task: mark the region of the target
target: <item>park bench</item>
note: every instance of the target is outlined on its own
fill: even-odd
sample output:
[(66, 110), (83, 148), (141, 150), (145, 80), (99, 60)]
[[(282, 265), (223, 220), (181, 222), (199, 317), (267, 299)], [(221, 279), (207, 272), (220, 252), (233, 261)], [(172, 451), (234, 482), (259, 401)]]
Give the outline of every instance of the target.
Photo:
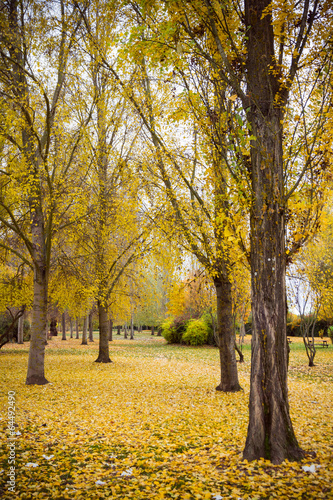
[(320, 341), (316, 341), (313, 343), (312, 340), (309, 340), (308, 344), (309, 346), (313, 346), (314, 344), (315, 348), (316, 346), (320, 347), (324, 347), (328, 348), (328, 342), (325, 340)]

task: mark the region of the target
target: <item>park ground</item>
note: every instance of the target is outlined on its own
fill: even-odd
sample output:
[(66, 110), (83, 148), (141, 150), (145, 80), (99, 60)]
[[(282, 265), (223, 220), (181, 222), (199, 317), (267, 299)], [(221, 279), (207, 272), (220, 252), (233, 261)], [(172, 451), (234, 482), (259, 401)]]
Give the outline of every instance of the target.
[[(225, 394), (214, 390), (220, 379), (217, 348), (166, 345), (164, 339), (142, 332), (132, 341), (115, 336), (110, 345), (112, 364), (97, 364), (98, 338), (87, 346), (81, 346), (81, 340), (53, 338), (46, 349), (46, 377), (51, 383), (44, 386), (25, 386), (29, 345), (6, 344), (0, 352), (1, 393), (0, 478), (0, 497), (7, 499), (15, 497), (29, 499), (100, 499), (104, 498), (127, 499), (281, 499), (331, 499), (333, 479), (332, 403), (333, 399), (333, 346), (318, 348), (313, 369), (307, 366), (305, 350), (300, 339), (292, 338), (289, 375), (289, 396), (293, 423), (300, 445), (308, 453), (301, 463), (287, 461), (278, 466), (263, 460), (248, 463), (241, 458), (247, 432), (250, 364), (250, 342), (248, 336), (243, 347), (246, 362), (238, 365), (240, 381), (244, 391), (236, 394)], [(16, 412), (15, 463), (15, 494), (8, 491), (8, 391), (15, 391)]]

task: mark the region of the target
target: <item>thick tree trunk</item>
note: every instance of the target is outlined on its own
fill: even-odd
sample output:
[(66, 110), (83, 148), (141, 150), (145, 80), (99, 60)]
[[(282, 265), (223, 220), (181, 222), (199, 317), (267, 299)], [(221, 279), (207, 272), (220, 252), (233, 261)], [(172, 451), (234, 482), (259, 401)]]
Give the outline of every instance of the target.
[(81, 345), (87, 345), (88, 341), (87, 343), (88, 323), (89, 320), (87, 314), (84, 318), (83, 326), (82, 339)]
[(78, 318), (76, 318), (75, 323), (76, 335), (76, 339), (79, 339), (79, 322)]
[(90, 342), (94, 342), (93, 333), (93, 314), (91, 311), (88, 317), (89, 327), (89, 340)]
[(109, 321), (109, 333), (108, 340), (111, 341), (113, 340), (112, 336), (113, 332), (113, 321), (111, 318)]
[(17, 337), (18, 344), (23, 344), (24, 342), (24, 314), (19, 318), (18, 323), (18, 339)]
[(64, 312), (63, 311), (61, 319), (62, 323), (62, 340), (67, 340), (66, 337), (66, 313)]
[(221, 382), (215, 389), (225, 392), (234, 392), (242, 390), (238, 380), (238, 374), (237, 367), (234, 344), (234, 338), (232, 314), (231, 282), (226, 279), (220, 278), (215, 278), (214, 282), (216, 290), (217, 302), (217, 321), (218, 343), (220, 358)]
[(99, 355), (95, 362), (106, 363), (110, 363), (111, 361), (109, 354), (109, 341), (108, 343), (109, 331), (108, 310), (99, 300), (97, 306), (98, 306), (99, 324)]
[(286, 459), (293, 460), (302, 458), (304, 454), (298, 445), (292, 426), (289, 411), (287, 380), (286, 292), (285, 285), (286, 264), (285, 249), (285, 226), (284, 217), (285, 209), (283, 167), (282, 126), (283, 111), (279, 107), (275, 100), (279, 90), (279, 80), (276, 73), (268, 68), (274, 68), (274, 37), (271, 16), (262, 12), (270, 5), (270, 0), (246, 0), (246, 23), (248, 27), (248, 60), (247, 67), (248, 91), (251, 101), (247, 116), (252, 128), (251, 133), (257, 138), (251, 142), (251, 159), (253, 199), (251, 214), (251, 263), (252, 295), (252, 335), (250, 408), (248, 432), (244, 452), (244, 459), (251, 460), (266, 458), (277, 464)]
[(45, 266), (41, 266), (35, 265), (34, 276), (34, 295), (33, 300), (32, 323), (30, 345), (29, 352), (27, 376), (26, 381), (26, 385), (30, 385), (35, 384), (40, 385), (47, 384), (48, 382), (44, 374), (44, 363), (47, 328), (47, 278), (45, 268)]

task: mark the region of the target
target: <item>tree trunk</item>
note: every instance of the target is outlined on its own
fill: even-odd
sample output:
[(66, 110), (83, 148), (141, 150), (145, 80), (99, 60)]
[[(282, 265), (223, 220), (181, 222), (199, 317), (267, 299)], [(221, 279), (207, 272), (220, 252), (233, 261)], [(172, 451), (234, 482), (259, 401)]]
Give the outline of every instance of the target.
[(66, 313), (64, 312), (63, 311), (61, 320), (62, 322), (62, 340), (66, 340)]
[(79, 321), (77, 317), (75, 321), (76, 335), (76, 339), (79, 339)]
[(133, 319), (133, 315), (131, 315), (131, 320), (130, 335), (130, 339), (133, 340), (134, 338), (134, 334)]
[(33, 300), (32, 323), (30, 345), (29, 352), (27, 376), (26, 381), (26, 385), (30, 385), (34, 384), (41, 385), (47, 384), (48, 382), (44, 374), (44, 363), (47, 328), (47, 278), (44, 264), (40, 266), (35, 264), (34, 277), (34, 291)]
[(151, 336), (154, 336), (155, 330), (154, 324), (151, 328)]
[(110, 363), (111, 361), (109, 355), (109, 341), (108, 343), (109, 331), (108, 310), (99, 300), (97, 304), (98, 309), (99, 323), (99, 355), (95, 362), (106, 363)]
[(89, 314), (88, 318), (89, 326), (89, 340), (90, 342), (94, 342), (93, 333), (93, 315), (92, 310)]
[(241, 350), (242, 349), (239, 349), (235, 341), (235, 349), (238, 354), (240, 359), (239, 360), (240, 363), (243, 363), (244, 361), (244, 356)]
[(84, 318), (83, 326), (82, 339), (81, 345), (87, 345), (88, 341), (87, 343), (88, 323), (89, 320), (87, 314)]
[(125, 324), (124, 327), (124, 339), (127, 339), (128, 338), (127, 331), (127, 324)]
[(24, 314), (19, 318), (18, 323), (18, 339), (17, 337), (18, 344), (23, 344), (24, 342)]
[(117, 335), (121, 335), (121, 325), (118, 325), (117, 328)]
[(162, 336), (162, 328), (160, 327), (158, 327), (157, 336)]
[(286, 292), (285, 285), (286, 262), (285, 251), (285, 227), (284, 214), (285, 210), (283, 164), (282, 131), (282, 111), (274, 101), (279, 91), (279, 80), (274, 71), (269, 71), (269, 67), (274, 67), (274, 38), (271, 15), (263, 15), (263, 10), (269, 6), (271, 0), (245, 0), (246, 22), (248, 29), (248, 61), (247, 66), (248, 92), (251, 102), (247, 112), (247, 118), (252, 127), (251, 132), (257, 139), (251, 141), (251, 167), (253, 198), (251, 210), (251, 236), (252, 328), (251, 377), (248, 432), (244, 452), (244, 459), (251, 460), (263, 458), (268, 459), (277, 464), (288, 458), (291, 461), (303, 458), (304, 454), (298, 445), (292, 426), (289, 411), (287, 380)]
[(220, 358), (221, 382), (215, 389), (225, 392), (234, 392), (242, 390), (238, 380), (238, 376), (236, 359), (234, 345), (234, 337), (232, 315), (231, 283), (227, 279), (219, 278), (215, 278), (214, 282), (216, 290), (217, 302), (217, 321), (218, 343)]
[(113, 340), (112, 336), (113, 330), (113, 322), (111, 318), (109, 321), (109, 333), (108, 340), (111, 341)]
[(73, 336), (73, 321), (71, 317), (70, 319), (70, 337), (72, 340)]

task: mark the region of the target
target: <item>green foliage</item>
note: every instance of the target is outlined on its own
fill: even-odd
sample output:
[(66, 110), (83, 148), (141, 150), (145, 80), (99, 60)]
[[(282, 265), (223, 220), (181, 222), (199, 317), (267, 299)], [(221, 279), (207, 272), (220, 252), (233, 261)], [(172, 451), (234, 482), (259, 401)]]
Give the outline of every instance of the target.
[(203, 321), (206, 326), (208, 330), (208, 335), (206, 343), (210, 345), (212, 345), (217, 346), (216, 341), (214, 334), (214, 330), (213, 321), (214, 321), (216, 326), (217, 321), (216, 314), (217, 313), (213, 313), (213, 317), (209, 310), (206, 310), (202, 315), (200, 319)]
[(202, 345), (206, 343), (208, 339), (209, 330), (204, 320), (200, 319), (193, 319), (188, 322), (184, 333), (182, 337), (183, 342), (190, 345)]
[(162, 334), (162, 335), (168, 343), (178, 343), (177, 333), (174, 328), (173, 325), (173, 320), (167, 320), (161, 324)]
[(327, 331), (328, 335), (331, 340), (331, 341), (333, 345), (333, 325), (331, 326), (329, 326)]
[(190, 318), (186, 315), (182, 315), (177, 317), (173, 320), (169, 320), (161, 324), (162, 330), (162, 336), (166, 339), (168, 343), (174, 343), (178, 344), (182, 343), (183, 338), (183, 334), (186, 330), (186, 326)]

